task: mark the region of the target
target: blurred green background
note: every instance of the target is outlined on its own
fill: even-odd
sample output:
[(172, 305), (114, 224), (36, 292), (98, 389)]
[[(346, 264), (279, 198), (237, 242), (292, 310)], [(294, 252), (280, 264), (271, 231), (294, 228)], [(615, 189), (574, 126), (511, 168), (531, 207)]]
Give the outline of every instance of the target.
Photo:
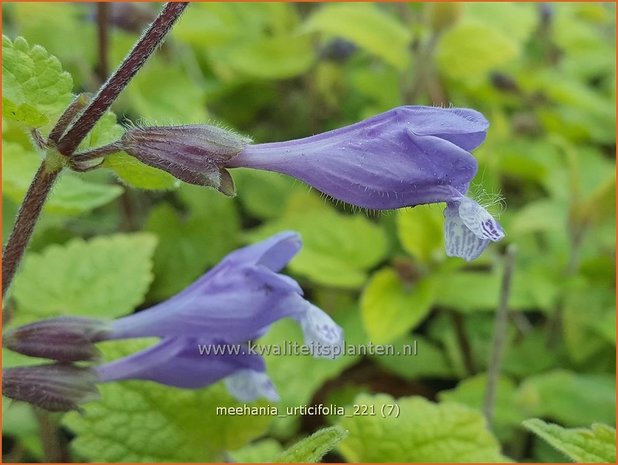
[[(474, 153), (481, 166), (472, 186), (473, 196), (500, 218), (508, 236), (471, 264), (444, 256), (442, 206), (430, 206), (376, 214), (333, 203), (298, 181), (272, 173), (233, 170), (238, 194), (233, 200), (209, 189), (177, 184), (169, 175), (137, 164), (123, 154), (108, 158), (105, 169), (83, 174), (65, 173), (49, 201), (4, 310), (6, 326), (61, 314), (116, 317), (161, 301), (182, 289), (234, 248), (286, 228), (301, 232), (305, 246), (288, 268), (312, 300), (345, 328), (347, 343), (406, 344), (416, 341), (419, 353), (412, 357), (343, 357), (333, 361), (299, 357), (269, 357), (268, 371), (283, 398), (279, 406), (377, 404), (398, 398), (403, 413), (398, 422), (377, 417), (215, 417), (215, 405), (236, 405), (221, 384), (195, 392), (133, 381), (101, 387), (102, 399), (85, 406), (85, 415), (38, 416), (27, 406), (3, 401), (3, 461), (43, 461), (51, 458), (84, 461), (269, 461), (285, 447), (326, 425), (341, 424), (350, 434), (326, 457), (327, 461), (534, 461), (565, 461), (565, 457), (521, 425), (526, 418), (541, 418), (566, 427), (589, 427), (593, 423), (615, 424), (615, 4), (606, 3), (317, 4), (255, 3), (202, 3), (190, 5), (166, 42), (112, 106), (118, 120), (164, 124), (217, 122), (253, 137), (256, 142), (287, 140), (346, 125), (402, 104), (471, 107), (484, 113), (491, 123), (487, 141)], [(72, 75), (73, 93), (96, 91), (160, 8), (160, 4), (3, 3), (3, 32), (12, 39), (22, 35), (31, 45), (40, 44)], [(17, 209), (39, 161), (31, 142), (17, 123), (3, 121), (3, 241), (8, 236)], [(505, 245), (516, 244), (517, 252), (505, 352), (492, 425), (487, 431), (481, 414), (495, 313), (499, 299)], [(84, 144), (100, 145), (122, 133), (111, 113)], [(275, 343), (301, 337), (296, 325), (283, 320), (261, 341)], [(108, 59), (102, 59), (96, 31), (98, 13), (108, 18)], [(135, 350), (135, 344), (105, 344), (109, 358)], [(55, 450), (41, 445), (47, 426), (61, 435)], [(29, 363), (26, 358), (4, 353), (4, 365)]]

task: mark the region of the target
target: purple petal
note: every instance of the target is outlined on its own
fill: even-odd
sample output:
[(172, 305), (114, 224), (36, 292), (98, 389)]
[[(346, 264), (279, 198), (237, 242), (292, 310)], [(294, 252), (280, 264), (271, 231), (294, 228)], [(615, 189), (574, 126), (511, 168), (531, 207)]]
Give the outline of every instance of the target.
[(196, 282), (174, 297), (151, 308), (117, 320), (113, 322), (110, 339), (156, 336), (162, 337), (189, 336), (211, 338), (218, 337), (229, 342), (240, 342), (245, 341), (279, 319), (304, 312), (304, 300), (300, 297), (302, 290), (296, 281), (286, 276), (273, 272), (283, 267), (300, 248), (300, 238), (295, 232), (283, 232), (266, 240), (231, 253), (224, 260)]
[(485, 139), (489, 123), (480, 112), (471, 109), (461, 108), (452, 108), (444, 109), (429, 107), (407, 106), (401, 107), (406, 119), (410, 122), (410, 130), (419, 135), (432, 135), (449, 141), (467, 151), (475, 150)]
[(276, 272), (281, 270), (300, 250), (302, 246), (302, 242), (298, 233), (291, 231), (284, 231), (274, 235), (267, 239), (260, 242), (237, 250), (229, 254), (223, 261), (223, 263), (231, 263), (229, 262), (262, 265)]
[(373, 209), (386, 209), (430, 203), (451, 201), (460, 192), (465, 193), (477, 169), (477, 162), (467, 150), (478, 145), (485, 136), (487, 121), (478, 113), (471, 110), (445, 109), (426, 107), (400, 107), (353, 125), (307, 138), (285, 142), (250, 145), (228, 163), (228, 167), (248, 167), (280, 172), (300, 179), (328, 195), (351, 204)]
[(231, 269), (228, 273), (216, 276), (181, 297), (176, 297), (151, 308), (114, 321), (112, 327), (111, 339), (157, 336), (161, 337), (174, 336), (190, 336), (211, 338), (218, 337), (230, 342), (241, 342), (247, 340), (254, 333), (282, 318), (296, 314), (299, 310), (297, 306), (289, 304), (291, 296), (298, 296), (298, 288), (291, 285), (289, 278), (279, 276), (271, 272), (249, 267)]
[[(232, 354), (229, 350), (218, 354), (211, 353), (202, 355), (200, 351), (200, 344), (207, 344), (213, 347), (212, 342), (191, 338), (167, 338), (154, 346), (115, 361), (96, 367), (100, 382), (107, 382), (136, 379), (149, 380), (176, 387), (196, 389), (210, 385), (240, 370), (250, 370), (262, 373), (265, 369), (264, 359), (260, 356), (252, 353), (242, 346), (231, 346), (240, 349), (242, 353)], [(222, 350), (230, 346), (218, 345)]]

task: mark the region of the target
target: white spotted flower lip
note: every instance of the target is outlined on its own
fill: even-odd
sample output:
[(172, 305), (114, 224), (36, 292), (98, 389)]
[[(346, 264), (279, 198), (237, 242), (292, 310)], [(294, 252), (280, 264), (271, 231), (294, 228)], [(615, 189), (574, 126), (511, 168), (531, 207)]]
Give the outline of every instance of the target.
[(461, 195), (461, 198), (448, 203), (444, 213), (445, 218), (444, 233), (447, 256), (460, 257), (470, 262), (479, 256), (491, 242), (500, 241), (505, 235), (504, 231), (500, 225), (486, 209), (470, 198)]
[(270, 378), (263, 372), (248, 370), (238, 370), (224, 380), (228, 390), (236, 399), (242, 402), (249, 402), (261, 397), (263, 397), (271, 401), (276, 402), (281, 400)]
[(344, 344), (343, 331), (324, 311), (309, 302), (305, 301), (305, 311), (299, 314), (296, 318), (299, 322), (304, 335), (305, 343), (309, 348), (313, 356), (324, 356), (322, 353), (324, 348), (328, 348), (329, 352), (334, 349), (338, 349), (337, 353), (341, 353)]

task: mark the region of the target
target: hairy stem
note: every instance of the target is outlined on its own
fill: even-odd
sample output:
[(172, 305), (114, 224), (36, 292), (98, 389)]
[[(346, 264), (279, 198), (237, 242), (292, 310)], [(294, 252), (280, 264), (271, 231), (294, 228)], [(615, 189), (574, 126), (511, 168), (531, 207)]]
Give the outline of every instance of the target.
[(69, 125), (86, 106), (91, 98), (90, 94), (78, 94), (71, 103), (65, 110), (58, 120), (48, 136), (48, 140), (56, 144), (60, 139)]
[(494, 328), (491, 352), (487, 375), (487, 382), (484, 400), (483, 411), (489, 425), (491, 425), (493, 418), (493, 412), (497, 390), (497, 386), (500, 373), (504, 344), (507, 337), (508, 321), (508, 303), (511, 289), (516, 251), (516, 247), (512, 244), (508, 246), (504, 259), (504, 269), (501, 286), (499, 306), (496, 313), (494, 324)]
[(62, 138), (58, 144), (58, 151), (67, 156), (71, 156), (86, 135), (109, 108), (121, 92), (155, 50), (159, 46), (166, 35), (188, 5), (188, 2), (175, 3), (170, 1), (145, 32), (112, 76), (106, 81), (92, 101), (69, 130)]
[(32, 235), (37, 220), (40, 214), (45, 201), (49, 194), (62, 168), (62, 165), (49, 166), (50, 164), (45, 159), (38, 169), (21, 205), (12, 231), (8, 239), (2, 258), (2, 295), (4, 296), (10, 285)]
[(86, 151), (76, 153), (72, 156), (74, 161), (86, 161), (104, 157), (113, 153), (121, 151), (122, 147), (118, 141)]
[[(105, 83), (83, 112), (87, 97), (80, 95), (67, 108), (50, 133), (48, 146), (56, 146), (60, 154), (71, 157), (81, 142), (107, 110), (133, 77), (141, 68), (149, 57), (161, 43), (166, 35), (188, 5), (188, 2), (169, 2), (145, 32), (116, 71)], [(41, 164), (28, 190), (18, 213), (13, 230), (10, 235), (3, 253), (2, 268), (3, 298), (11, 283), (28, 244), (43, 207), (44, 203), (65, 163), (61, 161), (58, 152), (48, 152), (46, 160)], [(65, 134), (65, 130), (78, 114), (77, 120)], [(103, 150), (110, 150), (106, 145)]]

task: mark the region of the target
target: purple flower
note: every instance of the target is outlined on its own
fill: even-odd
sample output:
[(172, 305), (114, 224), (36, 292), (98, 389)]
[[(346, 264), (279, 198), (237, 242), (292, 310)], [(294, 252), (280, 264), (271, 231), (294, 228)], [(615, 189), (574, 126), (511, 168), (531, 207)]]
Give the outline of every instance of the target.
[[(478, 203), (472, 208), (470, 198), (463, 201), (478, 167), (477, 160), (469, 153), (484, 141), (489, 123), (480, 112), (469, 109), (401, 106), (352, 125), (298, 140), (250, 145), (250, 140), (218, 128), (206, 125), (140, 128), (127, 131), (117, 146), (146, 163), (168, 171), (186, 182), (214, 187), (229, 195), (234, 194), (234, 185), (227, 168), (246, 167), (283, 173), (301, 180), (333, 198), (364, 208), (380, 210), (447, 202), (445, 233), (448, 254), (470, 260), (477, 257), (491, 241), (498, 241), (505, 235), (499, 224)], [(465, 218), (457, 216), (462, 213), (462, 204)]]
[(158, 344), (134, 354), (96, 367), (100, 382), (143, 379), (183, 388), (200, 388), (224, 379), (231, 393), (246, 402), (262, 396), (272, 400), (277, 400), (276, 391), (265, 372), (265, 364), (261, 355), (252, 351), (247, 343), (262, 336), (274, 322), (286, 317), (294, 318), (301, 326), (306, 343), (317, 354), (341, 354), (341, 350), (322, 350), (342, 347), (343, 331), (328, 315), (302, 297), (302, 289), (292, 278), (278, 273), (301, 248), (300, 236), (293, 232), (282, 232), (263, 241), (232, 252), (216, 266), (179, 294), (151, 308), (110, 322), (85, 318), (59, 318), (41, 321), (13, 330), (10, 340), (12, 349), (26, 354), (74, 361), (91, 359), (96, 352), (92, 347), (93, 343), (105, 340), (146, 337), (162, 337)]
[(485, 138), (488, 122), (479, 112), (466, 109), (447, 109), (417, 106), (407, 106), (396, 108), (352, 125), (306, 138), (283, 142), (249, 145), (226, 164), (230, 167), (248, 167), (284, 173), (304, 181), (322, 192), (342, 201), (365, 208), (381, 210), (448, 201), (466, 192), (477, 170), (477, 162), (469, 151), (480, 145)]
[(249, 145), (227, 162), (227, 167), (246, 167), (279, 172), (295, 177), (336, 199), (361, 207), (379, 210), (445, 202), (445, 241), (448, 255), (471, 260), (479, 256), (491, 241), (496, 241), (504, 237), (504, 232), (498, 223), (484, 208), (465, 196), (478, 168), (477, 160), (469, 153), (484, 141), (489, 122), (478, 112), (468, 109), (405, 106), (399, 107), (352, 125), (306, 138), (283, 142)]
[[(263, 335), (275, 321), (289, 316), (300, 323), (307, 345), (318, 343), (324, 346), (342, 346), (343, 331), (327, 314), (302, 298), (302, 290), (293, 279), (278, 273), (300, 249), (301, 243), (298, 233), (282, 232), (264, 241), (232, 252), (215, 267), (186, 289), (170, 299), (149, 309), (114, 321), (107, 337), (111, 339), (157, 336), (166, 338), (155, 346), (133, 355), (99, 367), (98, 372), (103, 382), (125, 379), (147, 379), (174, 386), (192, 388), (203, 387), (225, 378), (229, 391), (241, 400), (252, 400), (260, 395), (276, 401), (277, 395), (265, 372), (265, 365), (261, 356), (250, 351), (244, 344)], [(200, 346), (221, 347), (221, 352), (213, 350), (206, 354), (200, 352)]]
[[(213, 344), (193, 338), (176, 337), (163, 339), (160, 343), (134, 354), (109, 363), (98, 366), (96, 370), (100, 382), (107, 382), (131, 379), (151, 380), (163, 384), (177, 387), (194, 389), (210, 385), (224, 378), (229, 391), (239, 400), (248, 402), (262, 396), (273, 401), (280, 400), (276, 390), (267, 375), (264, 359), (258, 354), (251, 353), (246, 345)], [(206, 347), (210, 348), (210, 353), (203, 352)]]

